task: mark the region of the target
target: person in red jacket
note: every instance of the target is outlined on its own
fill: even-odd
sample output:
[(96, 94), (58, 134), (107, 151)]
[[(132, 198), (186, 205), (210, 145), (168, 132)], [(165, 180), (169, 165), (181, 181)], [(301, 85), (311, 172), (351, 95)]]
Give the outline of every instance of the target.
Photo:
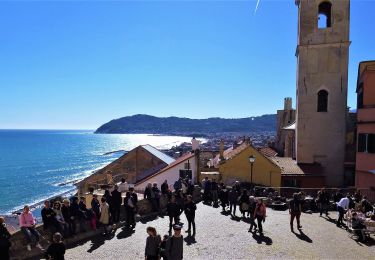
[(258, 199), (254, 213), (254, 218), (257, 219), (258, 225), (259, 234), (263, 234), (262, 222), (265, 222), (266, 214), (266, 208), (265, 204), (264, 204), (262, 199)]

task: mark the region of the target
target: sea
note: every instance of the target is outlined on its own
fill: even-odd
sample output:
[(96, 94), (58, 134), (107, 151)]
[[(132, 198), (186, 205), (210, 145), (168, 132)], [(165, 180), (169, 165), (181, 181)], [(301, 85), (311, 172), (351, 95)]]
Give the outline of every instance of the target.
[(75, 190), (73, 182), (85, 177), (123, 155), (125, 151), (129, 151), (141, 144), (149, 144), (161, 149), (167, 149), (185, 142), (191, 142), (191, 137), (150, 135), (144, 134), (95, 134), (91, 131), (77, 130), (0, 130), (0, 215), (8, 214), (21, 208), (26, 204), (31, 205), (36, 204), (48, 198), (62, 194), (67, 194)]

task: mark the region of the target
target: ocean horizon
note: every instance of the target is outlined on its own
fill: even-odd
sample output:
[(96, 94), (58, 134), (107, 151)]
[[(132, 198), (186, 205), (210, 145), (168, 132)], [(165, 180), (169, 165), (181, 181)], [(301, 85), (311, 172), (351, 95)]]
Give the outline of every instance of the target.
[[(128, 151), (139, 145), (148, 144), (152, 145), (159, 149), (167, 149), (185, 142), (191, 142), (191, 137), (144, 134), (93, 134), (94, 130), (23, 129), (0, 129), (0, 184), (2, 188), (2, 194), (0, 198), (0, 215), (6, 215), (21, 208), (26, 204), (32, 205), (51, 197), (70, 192), (75, 190), (73, 182), (86, 177), (123, 155), (124, 151)], [(111, 153), (119, 150), (123, 151)]]

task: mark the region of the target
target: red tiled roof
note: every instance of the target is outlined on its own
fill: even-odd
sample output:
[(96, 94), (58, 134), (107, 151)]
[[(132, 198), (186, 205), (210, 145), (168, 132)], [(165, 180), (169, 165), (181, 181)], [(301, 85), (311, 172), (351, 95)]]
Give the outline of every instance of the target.
[(277, 165), (281, 168), (281, 173), (284, 175), (302, 175), (306, 174), (304, 172), (299, 166), (296, 161), (289, 157), (270, 157), (271, 160)]
[(268, 157), (273, 157), (277, 156), (278, 153), (273, 149), (269, 147), (262, 147), (258, 149), (259, 152), (264, 155)]
[[(235, 148), (231, 147), (224, 151), (223, 156), (226, 160), (228, 160), (232, 158), (240, 153), (244, 150), (250, 145), (244, 141), (243, 143), (239, 145), (239, 146)], [(214, 159), (214, 167), (217, 169), (220, 161), (220, 154), (218, 154)]]

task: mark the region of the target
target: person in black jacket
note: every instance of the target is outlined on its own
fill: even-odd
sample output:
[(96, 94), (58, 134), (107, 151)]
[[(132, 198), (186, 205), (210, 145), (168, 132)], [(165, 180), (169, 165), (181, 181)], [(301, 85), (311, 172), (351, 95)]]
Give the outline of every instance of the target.
[(254, 196), (250, 196), (249, 203), (249, 207), (250, 221), (250, 225), (249, 232), (252, 232), (252, 228), (254, 227), (254, 233), (257, 227), (257, 224), (255, 223), (255, 219), (254, 215), (257, 203), (255, 200)]
[(190, 235), (191, 231), (191, 225), (193, 228), (193, 236), (195, 236), (196, 232), (195, 217), (195, 213), (197, 208), (195, 203), (193, 202), (191, 194), (187, 196), (187, 201), (185, 205), (184, 210), (186, 217), (188, 221), (188, 229), (187, 231)]
[(53, 235), (53, 243), (50, 244), (46, 252), (46, 259), (60, 260), (64, 260), (65, 259), (64, 257), (66, 249), (66, 248), (63, 242), (62, 241), (62, 235), (58, 232)]
[(100, 216), (100, 203), (98, 199), (96, 194), (94, 194), (91, 202), (91, 207), (96, 216), (97, 220), (99, 220)]
[(169, 192), (169, 187), (168, 182), (166, 179), (161, 186), (161, 193), (165, 196), (167, 196)]
[(225, 184), (224, 186), (224, 182), (223, 184), (222, 182), (220, 186), (219, 197), (221, 204), (223, 213), (224, 212), (226, 211), (226, 207), (228, 204), (228, 189), (227, 191)]
[(78, 197), (75, 196), (71, 198), (72, 202), (70, 206), (71, 219), (72, 219), (74, 227), (78, 222), (80, 227), (80, 232), (84, 232), (85, 231), (85, 227), (84, 226), (85, 220), (79, 205), (78, 202)]
[(243, 192), (239, 200), (240, 210), (243, 216), (244, 219), (245, 217), (245, 213), (248, 212), (249, 208), (249, 204), (250, 202), (249, 197), (247, 193), (247, 190), (243, 190)]
[(118, 187), (119, 186), (115, 185), (114, 189), (111, 194), (112, 194), (112, 198), (113, 206), (112, 210), (114, 210), (111, 212), (113, 220), (114, 223), (118, 223), (120, 220), (120, 213), (122, 201), (122, 197), (120, 192), (118, 191)]
[(154, 211), (160, 211), (160, 198), (161, 196), (159, 188), (157, 187), (157, 183), (153, 183), (152, 189), (153, 199), (152, 197), (152, 202), (154, 209)]
[(231, 215), (236, 216), (236, 209), (238, 201), (239, 194), (237, 192), (233, 187), (229, 192), (228, 195), (229, 202)]
[(173, 232), (172, 231), (173, 223), (174, 220), (174, 224), (178, 224), (179, 220), (179, 217), (182, 211), (181, 207), (177, 204), (175, 196), (172, 196), (171, 200), (167, 204), (167, 214), (169, 217), (169, 233)]
[(9, 253), (9, 249), (11, 246), (10, 238), (11, 236), (9, 232), (6, 227), (5, 221), (3, 217), (0, 217), (0, 259), (5, 260), (9, 260), (10, 258)]
[(62, 216), (63, 214), (64, 219), (68, 225), (69, 227), (69, 235), (74, 235), (76, 231), (75, 222), (74, 223), (74, 218), (72, 218), (71, 210), (70, 207), (70, 203), (68, 199), (64, 199), (63, 202), (63, 204), (61, 208)]
[(129, 190), (131, 191), (127, 192), (126, 191), (126, 195), (124, 199), (124, 204), (126, 220), (126, 227), (129, 228), (131, 227), (134, 228), (136, 224), (135, 221), (135, 217), (137, 202), (137, 195), (134, 193), (131, 192), (135, 190), (131, 188)]
[(56, 219), (56, 214), (50, 206), (50, 202), (49, 201), (45, 201), (44, 203), (44, 207), (41, 211), (42, 220), (43, 222), (43, 226), (44, 230), (48, 230), (49, 231), (53, 234), (55, 232), (59, 229), (57, 220)]

